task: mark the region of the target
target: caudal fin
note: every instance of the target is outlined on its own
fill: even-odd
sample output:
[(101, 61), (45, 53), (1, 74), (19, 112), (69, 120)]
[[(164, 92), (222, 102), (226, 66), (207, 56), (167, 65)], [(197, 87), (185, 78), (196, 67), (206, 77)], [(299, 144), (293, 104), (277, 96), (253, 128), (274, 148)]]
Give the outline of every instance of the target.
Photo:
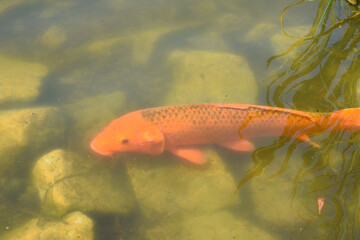
[(326, 118), (323, 119), (326, 121), (319, 121), (322, 126), (327, 128), (327, 130), (332, 131), (343, 131), (360, 132), (360, 108), (351, 108), (349, 109), (345, 109), (330, 113)]

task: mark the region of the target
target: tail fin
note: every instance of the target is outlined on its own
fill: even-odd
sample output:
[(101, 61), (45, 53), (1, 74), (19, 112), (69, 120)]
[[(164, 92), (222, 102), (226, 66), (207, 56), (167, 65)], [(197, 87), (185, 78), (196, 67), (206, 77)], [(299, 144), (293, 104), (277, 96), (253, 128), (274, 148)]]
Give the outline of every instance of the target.
[(341, 131), (360, 132), (360, 108), (351, 108), (349, 109), (345, 109), (330, 113), (321, 121), (319, 123), (322, 127), (326, 128), (327, 131)]

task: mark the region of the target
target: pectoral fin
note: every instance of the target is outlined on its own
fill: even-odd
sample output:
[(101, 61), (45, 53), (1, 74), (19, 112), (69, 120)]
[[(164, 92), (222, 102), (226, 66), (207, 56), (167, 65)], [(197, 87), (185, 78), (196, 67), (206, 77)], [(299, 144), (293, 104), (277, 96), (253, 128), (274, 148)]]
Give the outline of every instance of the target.
[(236, 151), (240, 151), (247, 152), (252, 151), (255, 149), (254, 145), (250, 142), (244, 139), (241, 139), (237, 140), (228, 142), (216, 143), (219, 145), (231, 150)]
[(164, 141), (164, 137), (162, 133), (157, 129), (152, 129), (143, 132), (142, 135), (143, 140), (150, 142), (155, 142), (157, 143), (162, 142)]
[(196, 148), (180, 147), (182, 148), (178, 148), (172, 149), (170, 151), (171, 153), (187, 160), (197, 164), (203, 164), (206, 162), (206, 158), (204, 152)]
[(140, 144), (146, 149), (147, 153), (152, 154), (159, 154), (163, 153), (164, 149), (165, 140), (164, 136), (161, 131), (157, 130), (159, 129), (153, 128), (155, 129), (150, 129), (140, 133), (139, 140), (139, 144)]

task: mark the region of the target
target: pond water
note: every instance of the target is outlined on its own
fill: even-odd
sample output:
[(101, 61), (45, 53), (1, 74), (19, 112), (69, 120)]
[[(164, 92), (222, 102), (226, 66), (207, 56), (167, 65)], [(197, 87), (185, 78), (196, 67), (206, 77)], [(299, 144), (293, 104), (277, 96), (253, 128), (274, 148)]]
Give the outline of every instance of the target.
[[(262, 105), (318, 113), (358, 107), (360, 16), (358, 8), (340, 0), (295, 1), (275, 0), (225, 0), (172, 1), (168, 0), (136, 1), (123, 0), (85, 1), (1, 0), (0, 8), (0, 239), (101, 239), (328, 239), (356, 239), (360, 238), (359, 185), (359, 142), (356, 131), (320, 131), (310, 135), (311, 141), (291, 135), (251, 139), (254, 151), (236, 152), (211, 144), (201, 146), (208, 161), (204, 164), (196, 164), (169, 153), (157, 155), (126, 153), (105, 156), (95, 153), (90, 147), (91, 140), (113, 120), (127, 113), (141, 109), (182, 104), (207, 103), (234, 103)], [(283, 113), (277, 110), (261, 114), (275, 115)], [(350, 119), (357, 128), (356, 114)], [(300, 113), (302, 121), (311, 117)]]

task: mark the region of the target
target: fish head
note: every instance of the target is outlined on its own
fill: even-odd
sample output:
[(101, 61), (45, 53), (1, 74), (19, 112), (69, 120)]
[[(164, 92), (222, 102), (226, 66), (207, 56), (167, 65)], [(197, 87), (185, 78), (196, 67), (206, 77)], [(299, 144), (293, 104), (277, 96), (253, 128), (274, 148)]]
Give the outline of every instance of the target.
[(149, 154), (161, 154), (164, 150), (165, 138), (161, 131), (157, 128), (144, 120), (140, 112), (139, 111), (127, 114), (113, 121), (101, 132), (92, 140), (90, 145), (93, 151), (105, 156), (111, 156), (116, 153), (125, 152), (133, 152)]

